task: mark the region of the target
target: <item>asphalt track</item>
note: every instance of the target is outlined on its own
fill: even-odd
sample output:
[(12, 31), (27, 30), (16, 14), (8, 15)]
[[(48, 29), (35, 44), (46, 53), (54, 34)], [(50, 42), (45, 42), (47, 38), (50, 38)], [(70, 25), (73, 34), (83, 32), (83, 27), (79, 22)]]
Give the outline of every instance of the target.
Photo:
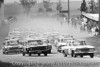
[[(16, 18), (17, 18), (16, 22), (12, 22), (10, 27), (10, 31), (14, 30), (12, 29), (17, 29), (22, 32), (35, 32), (40, 34), (42, 33), (51, 32), (49, 33), (53, 32), (51, 33), (55, 32), (59, 32), (61, 34), (65, 34), (74, 36), (76, 38), (83, 38), (92, 36), (92, 35), (85, 32), (81, 32), (79, 28), (81, 26), (77, 25), (77, 27), (72, 26), (72, 25), (67, 23), (67, 22), (63, 20), (63, 18), (51, 16), (51, 13), (50, 16), (41, 14), (31, 15), (28, 16), (24, 14), (21, 15), (17, 15)], [(76, 65), (78, 64), (76, 63), (80, 63), (81, 66), (83, 64), (83, 67), (84, 67), (84, 65), (88, 64), (86, 65), (90, 65), (87, 67), (99, 67), (100, 65), (100, 58), (97, 56), (93, 57), (95, 58), (91, 58), (88, 56), (86, 56), (82, 58), (79, 57), (75, 58), (70, 57), (72, 56), (64, 57), (63, 54), (57, 52), (55, 47), (53, 47), (52, 52), (51, 54), (47, 54), (49, 55), (45, 57), (44, 55), (39, 56), (35, 55), (32, 55), (31, 57), (27, 55), (26, 56), (22, 56), (22, 54), (12, 54), (6, 55), (2, 54), (2, 49), (0, 52), (0, 59), (1, 61), (10, 62), (16, 64), (25, 64), (23, 63), (27, 64), (32, 63), (32, 64), (37, 63), (43, 63), (41, 64), (49, 63), (53, 64), (56, 63), (55, 66), (56, 64), (60, 65), (58, 64), (62, 65), (59, 63), (65, 63), (65, 64), (69, 63), (69, 66), (71, 62), (72, 63), (74, 67), (75, 67), (74, 64)], [(77, 67), (79, 66), (75, 66)]]

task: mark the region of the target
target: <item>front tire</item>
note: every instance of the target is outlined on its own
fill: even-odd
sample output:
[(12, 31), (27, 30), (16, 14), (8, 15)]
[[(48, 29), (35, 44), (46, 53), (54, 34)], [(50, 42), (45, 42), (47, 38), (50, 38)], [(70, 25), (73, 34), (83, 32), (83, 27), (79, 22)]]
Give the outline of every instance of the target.
[(40, 54), (39, 52), (38, 56), (42, 55)]
[(29, 53), (29, 56), (31, 56), (31, 53)]
[(80, 55), (81, 58), (83, 58), (83, 55)]
[(47, 53), (44, 53), (44, 56), (47, 56)]
[(22, 55), (25, 56), (25, 53), (23, 51)]
[(74, 54), (74, 58), (78, 57), (76, 56), (78, 55)]
[(8, 52), (3, 52), (3, 54), (8, 54)]
[(65, 57), (67, 57), (67, 55), (63, 49), (64, 58)]
[(64, 54), (64, 57), (67, 57), (67, 54)]
[(71, 52), (71, 57), (74, 57), (74, 51)]
[(48, 50), (48, 53), (51, 53), (51, 50)]
[(92, 54), (91, 53), (90, 58), (94, 58), (94, 54)]

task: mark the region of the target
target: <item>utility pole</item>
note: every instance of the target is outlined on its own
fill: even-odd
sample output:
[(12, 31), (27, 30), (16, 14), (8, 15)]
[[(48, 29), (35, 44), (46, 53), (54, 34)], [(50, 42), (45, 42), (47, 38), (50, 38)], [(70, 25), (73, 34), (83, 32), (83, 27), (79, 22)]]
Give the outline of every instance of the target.
[(4, 0), (0, 0), (0, 20), (4, 20)]
[[(99, 11), (99, 23), (98, 21), (99, 25), (99, 36), (100, 34), (100, 9)], [(97, 1), (100, 3), (100, 0)], [(100, 8), (100, 4), (99, 7)]]
[(69, 18), (70, 20), (70, 5), (69, 0), (68, 1), (68, 23), (70, 22)]

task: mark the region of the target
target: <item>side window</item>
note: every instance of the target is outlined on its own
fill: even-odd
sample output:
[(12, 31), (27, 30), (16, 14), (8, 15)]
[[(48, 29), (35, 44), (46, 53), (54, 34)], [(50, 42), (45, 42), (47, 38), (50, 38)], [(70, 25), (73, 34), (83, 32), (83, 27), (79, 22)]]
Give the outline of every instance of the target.
[(80, 44), (81, 45), (86, 45), (85, 41), (81, 41)]

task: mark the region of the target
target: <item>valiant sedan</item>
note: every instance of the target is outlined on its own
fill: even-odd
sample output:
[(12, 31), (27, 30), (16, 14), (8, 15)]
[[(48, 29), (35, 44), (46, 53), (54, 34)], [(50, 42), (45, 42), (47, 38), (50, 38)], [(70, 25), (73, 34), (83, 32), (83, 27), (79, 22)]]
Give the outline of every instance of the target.
[(68, 56), (66, 55), (71, 55), (73, 57), (77, 57), (78, 56), (82, 57), (86, 55), (91, 56), (89, 57), (93, 58), (96, 51), (95, 52), (95, 47), (90, 45), (88, 45), (84, 42), (86, 41), (73, 41), (72, 43), (68, 42), (66, 46), (64, 46), (61, 48), (63, 53), (66, 58)]

